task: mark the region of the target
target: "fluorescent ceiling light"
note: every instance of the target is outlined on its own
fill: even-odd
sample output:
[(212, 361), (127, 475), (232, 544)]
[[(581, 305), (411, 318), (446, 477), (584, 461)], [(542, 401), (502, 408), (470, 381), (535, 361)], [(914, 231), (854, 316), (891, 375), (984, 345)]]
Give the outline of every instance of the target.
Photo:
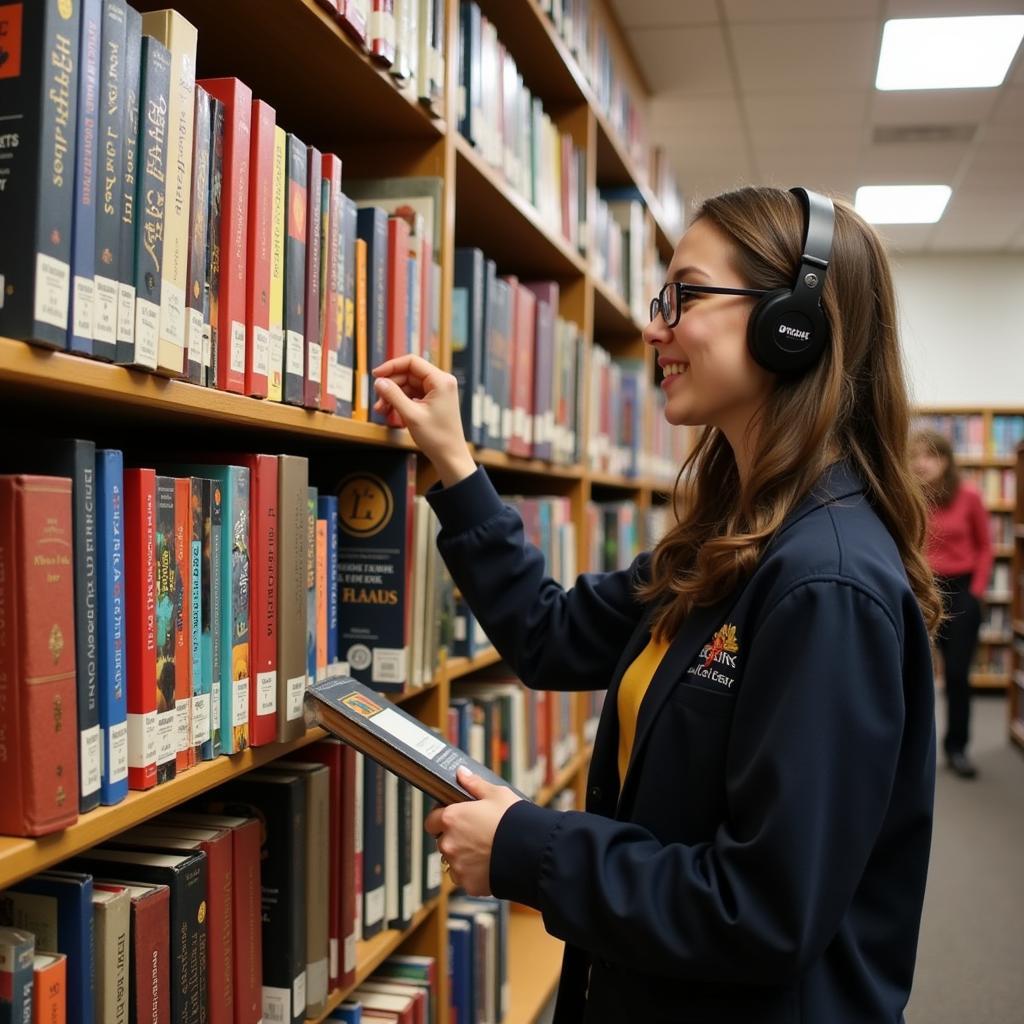
[(940, 219), (950, 197), (952, 189), (946, 185), (895, 185), (891, 186), (862, 186), (857, 189), (855, 200), (855, 210), (869, 222), (875, 224), (887, 224), (934, 223)]
[(888, 20), (884, 26), (876, 82), (878, 90), (943, 89), (1000, 86), (1024, 35), (1024, 15), (1001, 15), (902, 19)]

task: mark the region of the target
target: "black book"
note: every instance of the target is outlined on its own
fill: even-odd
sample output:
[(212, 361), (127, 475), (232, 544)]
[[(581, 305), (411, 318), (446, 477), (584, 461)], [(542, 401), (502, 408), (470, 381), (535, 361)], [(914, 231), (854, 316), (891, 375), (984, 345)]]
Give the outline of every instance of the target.
[(0, 334), (63, 350), (68, 345), (71, 247), (77, 123), (78, 59), (81, 7), (61, 0), (40, 0), (16, 6), (21, 22), (20, 75), (0, 75), (0, 139), (6, 139), (0, 171), (0, 219), (4, 238), (0, 249), (0, 278), (4, 292), (0, 310)]
[(170, 891), (171, 1005), (171, 1024), (205, 1024), (206, 1012), (208, 936), (206, 922), (207, 862), (206, 853), (173, 854), (97, 847), (69, 862), (74, 868), (100, 877), (121, 879), (131, 882), (167, 885)]
[(265, 1020), (302, 1024), (306, 1010), (306, 866), (305, 845), (306, 781), (301, 777), (283, 772), (253, 771), (198, 798), (189, 805), (189, 810), (256, 818), (262, 823), (261, 837), (263, 1015)]
[(221, 248), (220, 241), (222, 198), (224, 140), (224, 107), (222, 102), (210, 95), (210, 152), (206, 281), (203, 310), (205, 326), (203, 349), (204, 385), (215, 388), (219, 343), (219, 291), (221, 267)]
[(306, 299), (305, 290), (307, 227), (307, 146), (294, 135), (289, 133), (287, 137), (287, 170), (285, 262), (284, 281), (284, 313), (285, 351), (283, 385), (283, 402), (301, 406), (304, 401), (304, 380), (306, 337), (305, 326)]
[(484, 325), (484, 256), (481, 250), (474, 248), (458, 248), (455, 252), (452, 310), (452, 371), (458, 382), (463, 426), (465, 437), (478, 446), (483, 440), (482, 405), (483, 391), (482, 380), (481, 347)]
[[(366, 319), (368, 371), (384, 362), (387, 357), (387, 274), (388, 214), (378, 207), (364, 207), (357, 211), (357, 237), (364, 240), (367, 246), (366, 267), (366, 294), (367, 310)], [(373, 409), (371, 400), (370, 419), (376, 423), (385, 423), (385, 417)]]
[(135, 212), (138, 159), (140, 66), (141, 58), (141, 14), (129, 6), (126, 11), (122, 116), (122, 172), (121, 205), (117, 266), (118, 294), (117, 337), (116, 356), (118, 362), (130, 361), (134, 346), (135, 297)]
[(364, 762), (362, 806), (363, 867), (362, 876), (362, 938), (366, 940), (378, 934), (386, 927), (386, 772), (380, 763), (368, 758)]
[(127, 12), (124, 0), (104, 0), (102, 19), (98, 138), (98, 159), (95, 242), (93, 355), (112, 362), (116, 357), (119, 290), (119, 261), (124, 180), (124, 133)]
[(397, 878), (398, 884), (397, 903), (398, 913), (396, 917), (389, 921), (389, 926), (403, 931), (409, 927), (418, 902), (416, 898), (419, 894), (413, 894), (413, 866), (412, 861), (413, 827), (422, 827), (422, 823), (413, 823), (413, 787), (406, 780), (398, 778), (396, 790), (397, 804), (396, 812), (397, 834)]

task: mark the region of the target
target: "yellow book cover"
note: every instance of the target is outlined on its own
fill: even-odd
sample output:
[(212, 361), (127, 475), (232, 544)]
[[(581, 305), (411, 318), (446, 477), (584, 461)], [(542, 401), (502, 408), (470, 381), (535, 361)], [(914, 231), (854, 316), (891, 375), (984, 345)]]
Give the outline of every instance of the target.
[(355, 245), (356, 288), (355, 377), (355, 398), (353, 410), (353, 420), (367, 422), (369, 417), (369, 398), (370, 394), (367, 363), (367, 247), (364, 239), (357, 239)]
[(274, 136), (273, 186), (272, 199), (273, 205), (271, 251), (269, 324), (270, 332), (270, 364), (268, 380), (268, 398), (273, 401), (282, 402), (284, 343), (283, 315), (284, 309), (284, 266), (287, 177), (286, 154), (287, 148), (286, 131), (280, 126), (276, 126)]

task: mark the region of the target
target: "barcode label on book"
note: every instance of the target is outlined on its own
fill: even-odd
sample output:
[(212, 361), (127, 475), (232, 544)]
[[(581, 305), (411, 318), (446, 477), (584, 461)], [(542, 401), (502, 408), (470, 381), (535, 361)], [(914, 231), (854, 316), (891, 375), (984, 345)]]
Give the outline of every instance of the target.
[(201, 310), (189, 309), (188, 348), (187, 354), (189, 362), (201, 364), (203, 359), (204, 333), (203, 315)]
[(322, 347), (320, 343), (311, 341), (308, 345), (309, 377), (310, 381), (318, 384), (321, 383)]
[(366, 927), (372, 926), (383, 919), (385, 908), (385, 889), (383, 885), (373, 890), (365, 893), (365, 907), (364, 914)]
[(270, 361), (270, 334), (267, 328), (256, 326), (254, 330), (254, 340), (253, 369), (255, 374), (265, 376), (269, 375)]
[(211, 698), (209, 694), (200, 694), (193, 697), (193, 713), (192, 726), (194, 743), (198, 745), (209, 741), (211, 736)]
[(405, 682), (406, 668), (408, 662), (407, 649), (403, 648), (394, 649), (390, 648), (374, 648), (371, 675), (372, 683), (394, 683), (399, 684)]
[(248, 678), (243, 678), (233, 682), (232, 727), (244, 725), (248, 723), (249, 691), (249, 683)]
[(230, 352), (230, 368), (233, 373), (244, 374), (245, 366), (245, 328), (243, 323), (232, 320), (231, 325)]
[(70, 269), (68, 264), (43, 253), (37, 253), (34, 319), (61, 329), (68, 329), (68, 309), (70, 289)]
[(257, 715), (263, 715), (272, 714), (276, 712), (276, 671), (257, 673)]
[(117, 338), (121, 343), (134, 344), (135, 287), (130, 284), (118, 283), (118, 307)]
[(108, 779), (110, 783), (120, 782), (126, 778), (128, 773), (128, 729), (127, 722), (123, 721), (111, 726), (108, 733)]
[(221, 684), (215, 680), (212, 686), (211, 693), (211, 708), (210, 712), (211, 736), (220, 728), (221, 720)]
[(336, 398), (341, 398), (340, 389), (341, 368), (334, 359), (329, 359), (328, 364), (328, 371), (327, 390), (330, 395)]
[(348, 973), (355, 970), (356, 962), (356, 935), (354, 932), (344, 940), (344, 972)]
[(264, 985), (262, 989), (262, 1000), (263, 1020), (269, 1024), (282, 1024), (292, 1019), (289, 1012), (290, 994), (289, 989), (268, 987)]
[(286, 711), (287, 721), (291, 721), (301, 717), (303, 710), (303, 697), (306, 686), (306, 675), (301, 675), (289, 679), (287, 685), (287, 702)]
[(303, 1016), (306, 1006), (306, 972), (302, 971), (295, 979), (292, 988), (292, 1012), (293, 1016)]
[(157, 748), (156, 736), (157, 728), (157, 715), (156, 710), (142, 714), (127, 714), (128, 742), (128, 767), (145, 768), (155, 764)]
[(439, 739), (430, 732), (404, 717), (392, 708), (386, 708), (372, 717), (372, 722), (377, 726), (396, 738), (405, 745), (410, 747), (429, 759), (433, 759), (439, 753), (446, 748), (445, 742)]
[(160, 312), (160, 308), (157, 304), (142, 298), (137, 298), (136, 303), (135, 332), (135, 362), (146, 367), (155, 368), (157, 364), (157, 356)]
[(80, 785), (82, 795), (88, 795), (97, 791), (100, 787), (101, 767), (101, 750), (102, 746), (100, 726), (98, 724), (80, 731)]
[(269, 375), (280, 384), (284, 354), (284, 332), (282, 328), (272, 328), (269, 333), (269, 356), (270, 364)]
[(186, 751), (191, 745), (190, 735), (191, 703), (191, 698), (177, 698), (175, 706), (176, 728), (176, 751)]
[(351, 402), (353, 398), (353, 380), (354, 376), (352, 367), (336, 364), (339, 376), (337, 397), (344, 402)]
[(304, 367), (303, 360), (303, 348), (304, 340), (302, 335), (297, 332), (288, 330), (286, 334), (286, 372), (293, 375), (302, 376)]
[(176, 717), (175, 710), (171, 710), (157, 715), (157, 742), (156, 761), (157, 765), (162, 765), (174, 760), (177, 750), (177, 740)]
[(118, 285), (116, 281), (98, 275), (94, 279), (94, 339), (111, 345), (115, 344), (117, 339), (118, 309)]

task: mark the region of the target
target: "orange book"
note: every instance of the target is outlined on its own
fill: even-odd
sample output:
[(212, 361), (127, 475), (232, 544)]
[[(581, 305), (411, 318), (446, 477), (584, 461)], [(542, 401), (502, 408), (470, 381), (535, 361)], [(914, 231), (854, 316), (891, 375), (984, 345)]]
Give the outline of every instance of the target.
[(352, 419), (367, 422), (369, 417), (369, 406), (371, 399), (371, 390), (368, 377), (367, 328), (367, 246), (365, 240), (357, 239), (355, 243), (356, 290), (355, 375), (355, 398)]
[(35, 955), (34, 963), (33, 1012), (33, 1024), (66, 1024), (66, 971), (67, 959), (65, 954), (57, 953), (41, 953)]
[(328, 540), (326, 519), (317, 519), (316, 528), (316, 613), (317, 617), (316, 630), (316, 678), (320, 679), (326, 677), (328, 632), (327, 597), (327, 554)]

